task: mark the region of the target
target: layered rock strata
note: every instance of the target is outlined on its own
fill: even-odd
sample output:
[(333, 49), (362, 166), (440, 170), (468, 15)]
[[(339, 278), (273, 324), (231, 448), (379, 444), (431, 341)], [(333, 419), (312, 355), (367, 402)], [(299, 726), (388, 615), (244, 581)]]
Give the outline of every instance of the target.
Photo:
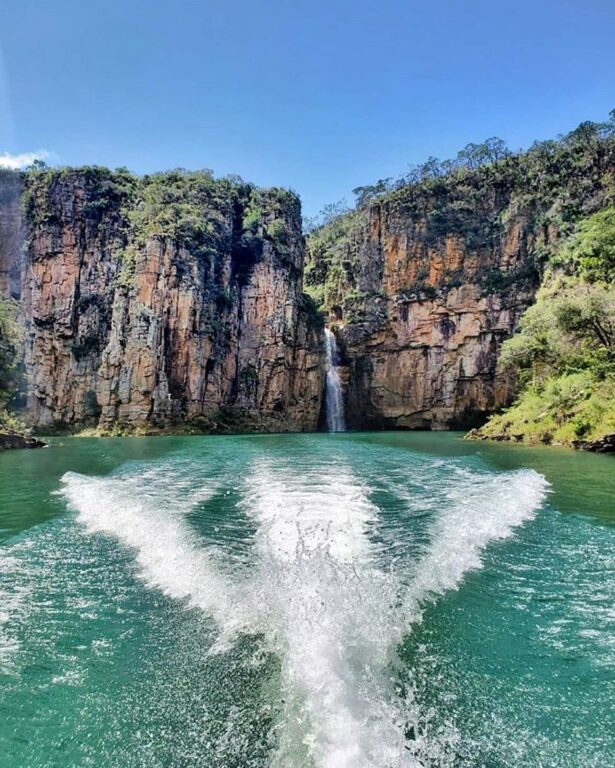
[(20, 263), (19, 291), (27, 326), (25, 360), (28, 385), (28, 419), (39, 428), (87, 425), (133, 427), (144, 425), (160, 427), (188, 422), (209, 430), (231, 421), (236, 429), (308, 430), (317, 427), (323, 383), (322, 330), (308, 298), (301, 292), (304, 251), (298, 198), (282, 190), (260, 190), (234, 181), (215, 181), (207, 174), (174, 173), (138, 180), (123, 172), (87, 169), (31, 174), (27, 179), (20, 230), (26, 234), (21, 252), (4, 239), (3, 262)]
[(558, 150), (564, 156), (555, 163), (549, 157), (515, 156), (493, 166), (402, 188), (315, 231), (308, 243), (306, 286), (326, 311), (343, 353), (347, 420), (350, 428), (463, 428), (482, 423), (486, 416), (509, 402), (515, 391), (513, 378), (498, 365), (501, 344), (516, 328), (522, 314), (534, 300), (544, 262), (556, 242), (572, 228), (576, 219), (601, 207), (612, 192), (615, 163), (614, 141), (604, 145)]

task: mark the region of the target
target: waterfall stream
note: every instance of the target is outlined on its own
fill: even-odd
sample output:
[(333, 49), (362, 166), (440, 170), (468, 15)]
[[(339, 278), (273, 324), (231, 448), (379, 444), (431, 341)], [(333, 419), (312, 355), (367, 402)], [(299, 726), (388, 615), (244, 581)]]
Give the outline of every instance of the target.
[(342, 432), (346, 431), (343, 400), (340, 381), (337, 369), (339, 362), (339, 355), (335, 336), (330, 329), (325, 328), (326, 358), (326, 385), (325, 392), (326, 418), (327, 428), (329, 432)]

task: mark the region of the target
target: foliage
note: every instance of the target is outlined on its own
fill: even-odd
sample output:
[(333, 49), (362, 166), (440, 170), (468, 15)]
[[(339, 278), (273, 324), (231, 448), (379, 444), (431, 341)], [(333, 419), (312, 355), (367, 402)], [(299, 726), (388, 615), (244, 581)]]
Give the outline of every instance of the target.
[(577, 230), (564, 253), (564, 257), (574, 262), (578, 267), (581, 274), (589, 280), (610, 282), (615, 281), (615, 205), (599, 211), (590, 217), (580, 222)]
[(374, 185), (365, 185), (354, 188), (352, 192), (355, 197), (355, 201), (356, 207), (361, 208), (367, 207), (373, 201), (393, 189), (393, 181), (391, 177), (378, 180)]
[(329, 307), (342, 304), (349, 286), (352, 282), (352, 264), (354, 249), (362, 228), (361, 216), (357, 211), (349, 214), (343, 213), (334, 216), (328, 222), (312, 232), (309, 239), (309, 256), (304, 271), (305, 290), (317, 303), (320, 307)]
[(540, 283), (540, 276), (539, 265), (535, 258), (529, 257), (518, 267), (505, 271), (496, 268), (488, 270), (481, 281), (481, 287), (484, 295), (499, 293), (508, 289), (513, 286), (530, 282), (534, 287)]
[(128, 289), (132, 286), (136, 269), (139, 253), (136, 247), (132, 244), (128, 244), (125, 248), (118, 252), (119, 268), (115, 279), (118, 286)]
[(612, 259), (613, 209), (608, 208), (581, 221), (575, 233), (555, 256), (536, 298), (536, 303), (524, 313), (518, 333), (504, 343), (500, 360), (503, 367), (515, 371), (522, 385), (520, 396), (510, 409), (493, 417), (479, 431), (479, 436), (535, 442), (569, 444), (576, 440), (593, 440), (615, 431), (615, 287), (612, 280)]
[(144, 176), (140, 182), (135, 204), (128, 212), (131, 239), (136, 248), (142, 248), (149, 238), (169, 240), (179, 248), (185, 248), (198, 257), (209, 259), (214, 257), (222, 242), (228, 234), (228, 219), (231, 213), (234, 200), (234, 188), (231, 182), (225, 179), (215, 180), (209, 171), (189, 172), (181, 169)]
[(5, 408), (0, 408), (0, 430), (7, 430), (22, 433), (27, 430), (27, 426), (21, 418), (13, 412)]
[(371, 291), (360, 291), (353, 289), (345, 295), (343, 303), (343, 316), (348, 323), (357, 324), (373, 322), (379, 317), (382, 303), (386, 301), (386, 297), (382, 293)]
[(432, 155), (423, 163), (411, 167), (407, 173), (395, 180), (391, 177), (378, 180), (375, 184), (360, 186), (353, 190), (356, 206), (361, 208), (397, 189), (401, 189), (409, 185), (416, 185), (422, 182), (441, 178), (479, 169), (480, 167), (497, 163), (508, 157), (512, 154), (503, 140), (497, 137), (491, 137), (479, 144), (470, 143), (458, 152), (455, 158), (442, 161)]
[(479, 436), (495, 439), (507, 439), (535, 444), (550, 444), (569, 445), (576, 440), (593, 440), (615, 432), (615, 378), (596, 379), (590, 371), (552, 376), (539, 386), (530, 385), (524, 389), (515, 403), (503, 413), (492, 417), (479, 431)]
[(537, 294), (536, 303), (526, 311), (521, 321), (518, 333), (504, 343), (501, 356), (501, 364), (522, 373), (531, 370), (535, 381), (537, 375), (543, 378), (550, 374), (592, 369), (596, 374), (605, 375), (615, 371), (615, 289), (605, 284), (591, 284), (574, 277), (564, 276), (548, 271), (544, 284)]
[(313, 297), (306, 293), (302, 293), (302, 310), (306, 318), (307, 318), (309, 327), (315, 330), (322, 330), (325, 326), (325, 318), (323, 313), (319, 308), (317, 301)]
[(268, 189), (254, 189), (247, 203), (243, 217), (243, 227), (242, 242), (244, 247), (261, 253), (264, 238), (270, 242), (278, 256), (285, 260), (290, 259), (291, 253), (292, 233), (289, 224), (289, 213), (292, 220), (299, 220), (300, 212), (300, 205), (298, 197), (290, 191), (282, 188), (272, 188)]
[(350, 208), (345, 200), (341, 200), (333, 203), (325, 205), (315, 217), (304, 217), (303, 222), (303, 230), (307, 236), (315, 231), (330, 224), (338, 218), (350, 212)]
[(22, 199), (22, 203), (30, 221), (35, 226), (59, 220), (62, 206), (62, 190), (66, 185), (83, 187), (86, 191), (85, 215), (95, 223), (99, 223), (105, 214), (120, 215), (130, 203), (139, 180), (126, 169), (111, 170), (101, 166), (84, 166), (80, 168), (48, 168), (43, 164), (33, 166), (25, 173), (25, 187)]
[(23, 331), (18, 321), (19, 306), (16, 300), (8, 298), (0, 298), (0, 408), (4, 408), (14, 394), (18, 384), (19, 362), (19, 352), (23, 339)]

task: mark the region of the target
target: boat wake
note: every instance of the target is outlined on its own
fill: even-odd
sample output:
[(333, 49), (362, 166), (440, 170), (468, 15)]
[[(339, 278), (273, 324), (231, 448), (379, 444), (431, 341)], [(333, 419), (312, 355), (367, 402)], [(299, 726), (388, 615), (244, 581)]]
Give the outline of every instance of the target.
[(396, 650), (429, 602), (460, 585), (467, 572), (481, 567), (481, 554), (490, 542), (506, 538), (539, 509), (547, 490), (546, 480), (531, 470), (497, 474), (454, 469), (447, 487), (440, 490), (437, 509), (430, 521), (428, 541), (418, 557), (388, 559), (378, 533), (382, 518), (369, 485), (357, 477), (347, 461), (322, 458), (298, 469), (288, 459), (255, 457), (241, 479), (239, 508), (255, 532), (246, 545), (244, 566), (226, 567), (214, 540), (209, 543), (196, 533), (185, 518), (195, 506), (212, 497), (218, 485), (186, 476), (174, 485), (162, 480), (172, 476), (172, 467), (158, 467), (149, 475), (133, 471), (107, 478), (92, 478), (70, 473), (63, 477), (63, 494), (89, 532), (111, 535), (134, 551), (139, 575), (145, 583), (204, 611), (216, 621), (221, 640), (216, 650), (233, 654), (233, 639), (241, 635), (255, 636), (279, 659), (279, 676), (272, 704), (276, 714), (272, 728), (273, 753), (268, 764), (276, 768), (311, 765), (320, 768), (408, 768), (448, 764), (446, 744), (455, 741), (454, 729), (431, 733), (409, 690), (398, 684)]
[(197, 504), (210, 498), (215, 492), (215, 486), (200, 488), (196, 492), (186, 493), (181, 483), (169, 486), (167, 477), (172, 468), (164, 467), (148, 473), (119, 475), (109, 478), (93, 478), (75, 473), (66, 473), (63, 478), (63, 494), (79, 516), (89, 533), (101, 533), (113, 536), (123, 544), (133, 549), (141, 578), (148, 586), (157, 588), (170, 597), (186, 601), (211, 616), (225, 632), (225, 636), (238, 628), (233, 609), (235, 597), (231, 582), (225, 579), (215, 562), (215, 553), (198, 544), (185, 521), (185, 515)]

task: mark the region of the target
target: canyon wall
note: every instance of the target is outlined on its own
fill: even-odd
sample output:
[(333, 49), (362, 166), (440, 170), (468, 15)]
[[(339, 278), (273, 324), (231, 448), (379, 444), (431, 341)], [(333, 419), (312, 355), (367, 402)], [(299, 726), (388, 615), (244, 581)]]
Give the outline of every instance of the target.
[(317, 427), (323, 386), (322, 322), (302, 288), (304, 249), (298, 198), (282, 189), (261, 190), (234, 180), (214, 180), (209, 173), (173, 172), (139, 179), (123, 171), (90, 168), (71, 170), (30, 172), (19, 179), (23, 187), (20, 218), (14, 205), (17, 174), (13, 176), (0, 211), (0, 274), (3, 293), (19, 296), (26, 325), (25, 359), (28, 420), (38, 427), (72, 428), (79, 426), (161, 427), (189, 423), (203, 430), (309, 430)]
[(324, 351), (322, 310), (338, 339), (347, 421), (349, 428), (444, 428), (472, 426), (511, 400), (516, 382), (499, 364), (500, 348), (534, 298), (546, 260), (579, 219), (615, 201), (615, 137), (602, 138), (584, 124), (569, 136), (475, 168), (458, 168), (398, 186), (311, 232), (306, 258), (298, 197), (282, 189), (258, 189), (237, 179), (214, 179), (209, 173), (176, 171), (139, 178), (125, 171), (91, 168), (0, 173), (0, 295), (19, 299), (25, 332), (24, 354), (28, 418), (36, 427), (70, 429), (88, 425), (122, 429), (188, 426), (205, 431), (312, 430), (323, 424)]
[(472, 426), (511, 400), (515, 390), (513, 378), (498, 365), (501, 344), (515, 329), (523, 312), (533, 302), (544, 264), (554, 245), (572, 229), (577, 219), (601, 207), (615, 192), (615, 149), (613, 141), (575, 142), (568, 145), (551, 142), (523, 155), (512, 156), (486, 167), (433, 178), (389, 192), (356, 211), (337, 217), (310, 235), (305, 285), (327, 314), (343, 353), (344, 364), (340, 372), (345, 385), (347, 420), (350, 428), (443, 428)]
[(22, 255), (21, 251), (24, 238), (21, 199), (24, 183), (22, 175), (17, 173), (0, 169), (0, 297), (18, 297), (21, 292), (21, 265)]

